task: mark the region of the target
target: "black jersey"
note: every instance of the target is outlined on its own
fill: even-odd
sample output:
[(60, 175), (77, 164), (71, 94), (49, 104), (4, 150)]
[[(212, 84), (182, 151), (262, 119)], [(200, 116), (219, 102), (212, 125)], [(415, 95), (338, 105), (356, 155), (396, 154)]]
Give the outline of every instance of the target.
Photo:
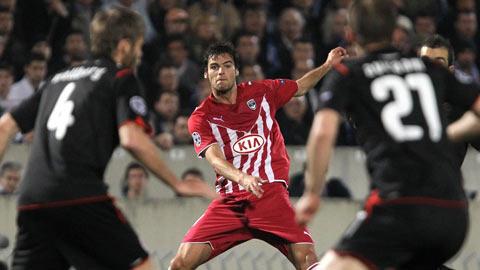
[(444, 68), (427, 60), (405, 57), (393, 49), (385, 49), (366, 56), (337, 65), (327, 77), (320, 96), (322, 108), (329, 108), (342, 112), (346, 112), (353, 121), (357, 129), (357, 139), (367, 154), (367, 165), (374, 187), (379, 189), (382, 198), (391, 198), (408, 196), (450, 199), (465, 199), (460, 183), (460, 171), (451, 159), (451, 147), (445, 132), (447, 121), (441, 107), (444, 101), (467, 110), (478, 98), (478, 86), (461, 84)]
[(103, 180), (104, 171), (113, 151), (119, 144), (118, 127), (126, 122), (133, 121), (147, 130), (149, 129), (146, 119), (148, 112), (138, 81), (131, 69), (118, 69), (112, 60), (101, 59), (57, 73), (47, 81), (45, 85), (11, 112), (11, 113), (23, 133), (34, 129), (34, 139), (27, 167), (20, 185), (19, 206), (51, 202), (66, 201), (98, 196), (106, 195), (107, 187)]

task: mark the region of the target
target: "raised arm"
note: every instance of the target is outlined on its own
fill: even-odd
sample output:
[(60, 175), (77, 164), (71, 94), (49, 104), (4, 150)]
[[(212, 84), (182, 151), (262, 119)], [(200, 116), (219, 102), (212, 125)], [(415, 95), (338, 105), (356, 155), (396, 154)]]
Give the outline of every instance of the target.
[(224, 155), (220, 148), (217, 144), (212, 144), (205, 152), (205, 156), (208, 161), (212, 166), (217, 173), (221, 175), (227, 179), (235, 182), (244, 187), (247, 191), (252, 193), (259, 198), (262, 197), (264, 191), (261, 187), (261, 184), (266, 182), (266, 180), (262, 180), (261, 178), (252, 176), (247, 174), (236, 168), (230, 163), (226, 160)]
[(180, 195), (187, 196), (200, 196), (212, 199), (218, 196), (205, 182), (199, 181), (198, 182), (190, 181), (186, 183), (178, 180), (174, 174), (160, 157), (156, 147), (153, 143), (148, 135), (137, 124), (130, 122), (123, 125), (119, 128), (119, 134), (121, 146), (127, 150), (137, 159), (141, 162), (163, 182)]
[(3, 114), (0, 119), (0, 160), (2, 160), (4, 154), (11, 139), (19, 130), (18, 126), (16, 122), (9, 112)]
[(333, 65), (340, 63), (343, 58), (348, 57), (347, 52), (343, 47), (337, 47), (329, 52), (327, 59), (322, 65), (310, 71), (296, 81), (298, 86), (298, 90), (295, 96), (300, 96), (304, 95), (317, 84), (320, 79), (330, 70)]

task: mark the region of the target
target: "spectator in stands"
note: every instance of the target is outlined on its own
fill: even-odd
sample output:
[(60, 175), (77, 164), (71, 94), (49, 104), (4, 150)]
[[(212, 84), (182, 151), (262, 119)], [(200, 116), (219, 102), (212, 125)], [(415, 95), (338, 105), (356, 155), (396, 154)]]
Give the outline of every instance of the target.
[(437, 32), (436, 19), (434, 15), (427, 12), (420, 12), (415, 16), (414, 20), (414, 24), (415, 36), (414, 46), (416, 47), (424, 40)]
[(167, 40), (166, 47), (166, 52), (168, 58), (177, 69), (178, 72), (179, 84), (182, 88), (188, 89), (190, 94), (195, 87), (197, 82), (201, 79), (201, 71), (200, 67), (196, 63), (189, 59), (190, 54), (186, 39), (180, 35), (173, 35)]
[(198, 168), (192, 167), (187, 169), (182, 173), (181, 178), (184, 181), (189, 181), (196, 180), (205, 181), (204, 175), (203, 174)]
[(41, 54), (35, 53), (31, 53), (28, 61), (25, 65), (24, 70), (25, 74), (23, 78), (19, 81), (13, 84), (9, 93), (8, 98), (12, 104), (14, 106), (18, 104), (23, 100), (30, 96), (42, 85), (46, 75), (47, 71), (47, 62), (45, 56)]
[(477, 55), (477, 50), (476, 46), (472, 40), (464, 40), (462, 41), (457, 41), (456, 48), (455, 47), (456, 60), (454, 64), (455, 68), (455, 76), (460, 80), (466, 83), (475, 83), (480, 84), (480, 76), (479, 69), (475, 62)]
[(241, 31), (236, 37), (235, 44), (235, 48), (239, 58), (240, 65), (244, 65), (247, 64), (252, 65), (258, 62), (260, 51), (260, 42), (259, 38), (255, 34)]
[[(454, 24), (455, 30), (455, 40), (472, 40), (477, 41), (478, 39), (477, 31), (478, 27), (477, 20), (477, 15), (474, 11), (468, 10), (462, 10), (457, 13), (457, 16)], [(455, 42), (453, 43), (455, 48)]]
[(317, 47), (319, 60), (323, 59), (327, 56), (329, 51), (333, 48), (340, 45), (344, 45), (346, 39), (345, 36), (345, 28), (347, 25), (347, 9), (343, 8), (338, 8), (340, 9), (331, 10), (327, 14), (326, 18), (321, 26), (322, 42), (317, 45), (321, 45)]
[(75, 0), (71, 3), (70, 12), (70, 25), (71, 29), (75, 29), (80, 32), (84, 34), (84, 38), (88, 48), (90, 44), (90, 31), (89, 26), (95, 12), (99, 10), (101, 6), (101, 0)]
[(20, 163), (12, 161), (5, 161), (0, 168), (0, 195), (11, 195), (16, 193), (18, 184), (20, 182), (21, 174), (22, 167)]
[(4, 45), (3, 53), (1, 55), (0, 61), (10, 63), (14, 68), (15, 80), (21, 77), (22, 73), (22, 69), (25, 63), (26, 48), (24, 44), (20, 40), (13, 32), (14, 24), (13, 11), (8, 7), (4, 6), (0, 6), (0, 35), (3, 39)]
[(165, 33), (164, 23), (167, 12), (172, 9), (177, 5), (176, 0), (154, 0), (149, 2), (149, 4), (147, 9), (149, 17), (152, 23), (152, 25), (159, 36), (163, 36)]
[(204, 79), (201, 79), (197, 84), (197, 86), (194, 91), (195, 100), (198, 100), (199, 103), (209, 96), (210, 94), (210, 88), (208, 80)]
[(147, 42), (154, 39), (156, 36), (156, 32), (149, 18), (147, 10), (147, 6), (148, 0), (103, 0), (103, 8), (107, 8), (114, 5), (126, 7), (139, 13), (143, 19), (145, 26), (146, 30), (145, 35), (145, 41)]
[(179, 98), (177, 93), (168, 91), (163, 91), (160, 95), (154, 106), (154, 111), (152, 119), (155, 131), (155, 141), (160, 148), (164, 150), (170, 149), (173, 145), (173, 138), (172, 131), (173, 133), (174, 122), (175, 118), (179, 112), (180, 108), (179, 102)]
[(218, 22), (219, 20), (217, 16), (213, 15), (204, 15), (190, 21), (193, 29), (191, 44), (192, 52), (192, 57), (197, 63), (201, 63), (202, 59), (203, 53), (209, 45), (218, 41), (222, 39), (222, 34), (220, 30)]
[(276, 116), (286, 145), (305, 145), (307, 140), (310, 129), (310, 124), (305, 121), (304, 120), (308, 107), (307, 102), (305, 96), (301, 96), (297, 97), (294, 97), (284, 105), (283, 109), (278, 111)]
[[(189, 167), (191, 168), (187, 168), (181, 175), (181, 180), (188, 183), (188, 182), (193, 181), (205, 181), (204, 175), (203, 174), (198, 168), (194, 167)], [(182, 196), (177, 194), (177, 197), (181, 197)]]
[(180, 84), (179, 72), (179, 68), (172, 63), (166, 62), (164, 63), (158, 63), (157, 66), (155, 75), (157, 87), (157, 92), (172, 92), (177, 94), (179, 99), (180, 104), (180, 108), (186, 112), (192, 112), (196, 104), (196, 101), (192, 100), (192, 95), (193, 89), (189, 89), (184, 86)]
[(195, 21), (202, 17), (209, 16), (213, 16), (217, 17), (217, 25), (221, 32), (223, 37), (228, 38), (240, 28), (241, 24), (240, 17), (238, 12), (235, 7), (231, 3), (218, 0), (201, 0), (191, 5), (188, 11), (192, 19), (193, 25), (195, 25)]
[(174, 145), (185, 145), (192, 144), (192, 138), (188, 130), (188, 116), (184, 115), (178, 115), (175, 119), (173, 130), (172, 132)]
[[(36, 53), (44, 55), (44, 56), (48, 63), (49, 62), (50, 62), (52, 55), (52, 49), (49, 43), (44, 39), (39, 39), (41, 40), (36, 41), (32, 47), (31, 52), (32, 53)], [(51, 71), (49, 67), (49, 72)]]
[(305, 23), (305, 19), (299, 11), (293, 8), (285, 8), (282, 12), (279, 18), (277, 27), (278, 31), (269, 42), (267, 46), (267, 54), (268, 60), (267, 77), (280, 77), (285, 78), (290, 75), (292, 64), (291, 54), (294, 41), (302, 36)]
[(392, 34), (392, 46), (401, 51), (404, 55), (409, 55), (413, 54), (413, 46), (414, 38), (413, 25), (410, 19), (404, 16), (399, 16), (397, 20), (396, 26)]
[(252, 33), (259, 38), (260, 53), (258, 61), (262, 67), (265, 67), (267, 62), (267, 57), (265, 52), (267, 51), (267, 41), (269, 35), (267, 29), (267, 12), (263, 4), (249, 4), (244, 7), (242, 14), (242, 32)]
[(13, 105), (9, 103), (12, 103), (8, 100), (8, 96), (11, 89), (11, 87), (13, 83), (13, 68), (11, 65), (4, 63), (0, 63), (0, 115), (4, 113), (2, 112), (9, 111), (12, 107)]
[(156, 38), (149, 42), (145, 43), (143, 50), (143, 54), (142, 63), (138, 70), (139, 75), (146, 87), (146, 92), (148, 104), (151, 106), (157, 97), (157, 95), (154, 90), (156, 87), (156, 80), (155, 72), (159, 61), (164, 61), (167, 41), (173, 36), (180, 36), (188, 39), (189, 31), (189, 14), (184, 9), (178, 8), (172, 8), (168, 10), (162, 23), (165, 28), (163, 32), (158, 34)]
[(88, 59), (89, 52), (88, 49), (88, 45), (86, 41), (84, 33), (80, 31), (72, 31), (67, 35), (63, 49), (64, 53), (60, 57), (59, 59), (54, 60), (53, 68), (52, 72), (56, 72), (67, 67), (73, 66), (78, 63)]
[(240, 68), (240, 74), (239, 81), (242, 82), (255, 81), (262, 80), (265, 78), (262, 67), (258, 64), (243, 64)]
[(124, 176), (122, 183), (122, 195), (126, 200), (135, 202), (146, 203), (153, 200), (148, 196), (147, 187), (149, 175), (148, 172), (144, 166), (137, 162), (131, 162), (127, 167), (125, 171)]

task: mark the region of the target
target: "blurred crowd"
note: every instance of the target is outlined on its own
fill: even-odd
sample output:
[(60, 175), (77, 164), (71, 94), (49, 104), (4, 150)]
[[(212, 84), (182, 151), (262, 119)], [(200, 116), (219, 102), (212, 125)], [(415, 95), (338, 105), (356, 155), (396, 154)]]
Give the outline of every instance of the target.
[[(239, 82), (269, 78), (285, 78), (296, 79), (323, 62), (331, 49), (337, 46), (344, 46), (353, 56), (356, 50), (350, 44), (344, 30), (347, 20), (347, 7), (352, 0), (104, 0), (0, 0), (0, 112), (7, 111), (29, 96), (41, 86), (45, 78), (64, 68), (80, 64), (91, 57), (89, 50), (89, 22), (97, 10), (113, 5), (121, 5), (138, 11), (145, 19), (146, 31), (142, 63), (137, 72), (144, 86), (148, 103), (151, 109), (151, 123), (155, 131), (155, 141), (160, 148), (167, 150), (175, 145), (190, 144), (191, 140), (187, 127), (188, 117), (193, 110), (210, 92), (207, 81), (203, 79), (202, 53), (213, 41), (230, 40), (235, 46), (239, 56)], [(461, 80), (480, 83), (478, 48), (480, 35), (477, 29), (478, 0), (394, 0), (400, 12), (397, 27), (392, 37), (392, 45), (407, 54), (415, 54), (419, 43), (433, 34), (438, 33), (448, 38), (454, 47), (455, 55), (455, 73)], [(309, 91), (308, 96), (291, 99), (276, 115), (287, 145), (305, 145), (317, 103), (318, 91)], [(345, 122), (342, 126), (337, 143), (341, 145), (356, 145), (351, 126)]]

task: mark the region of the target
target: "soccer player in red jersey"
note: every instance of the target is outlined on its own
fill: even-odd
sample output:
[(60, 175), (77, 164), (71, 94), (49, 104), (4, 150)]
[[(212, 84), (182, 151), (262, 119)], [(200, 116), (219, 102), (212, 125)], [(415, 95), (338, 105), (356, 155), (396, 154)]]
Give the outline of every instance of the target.
[(184, 238), (176, 256), (171, 262), (170, 269), (193, 269), (236, 245), (254, 238), (264, 240), (281, 251), (298, 269), (305, 269), (315, 262), (316, 258), (312, 239), (306, 228), (297, 224), (295, 220), (295, 215), (290, 203), (287, 190), (289, 170), (289, 159), (275, 115), (276, 111), (293, 97), (303, 95), (315, 85), (330, 69), (332, 65), (337, 64), (346, 56), (346, 51), (339, 47), (332, 50), (323, 65), (309, 72), (297, 81), (283, 79), (255, 81), (250, 81), (237, 85), (235, 80), (238, 72), (234, 49), (229, 43), (216, 43), (207, 50), (204, 60), (204, 77), (209, 80), (212, 93), (195, 110), (190, 117), (188, 125), (194, 141), (195, 150), (199, 157), (205, 157), (217, 173), (216, 188), (221, 197), (211, 203), (206, 211), (191, 228)]

